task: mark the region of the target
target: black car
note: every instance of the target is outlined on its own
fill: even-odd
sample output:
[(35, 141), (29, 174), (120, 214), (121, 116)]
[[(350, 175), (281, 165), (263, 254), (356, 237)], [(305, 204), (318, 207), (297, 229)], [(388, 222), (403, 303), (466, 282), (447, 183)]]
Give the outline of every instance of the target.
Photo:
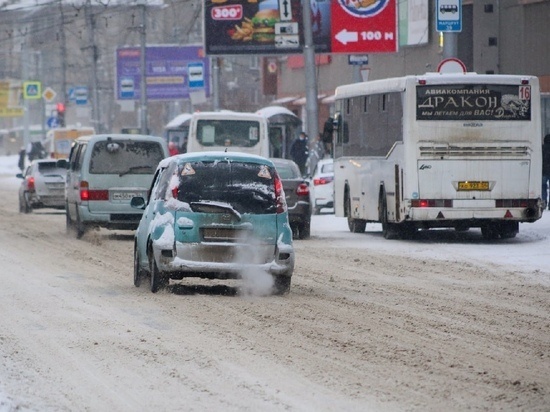
[(310, 237), (310, 231), (312, 208), (310, 198), (309, 182), (302, 177), (299, 167), (294, 161), (286, 159), (273, 158), (269, 159), (273, 162), (282, 181), (283, 187), (285, 194), (289, 217), (289, 221), (293, 234), (293, 238), (306, 239)]

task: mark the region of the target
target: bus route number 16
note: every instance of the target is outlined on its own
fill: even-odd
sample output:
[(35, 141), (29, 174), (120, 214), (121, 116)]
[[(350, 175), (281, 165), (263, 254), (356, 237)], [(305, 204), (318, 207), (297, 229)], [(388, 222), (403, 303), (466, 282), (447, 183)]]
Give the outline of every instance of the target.
[(531, 87), (529, 86), (525, 86), (525, 85), (519, 87), (519, 96), (520, 100), (529, 101), (531, 97)]

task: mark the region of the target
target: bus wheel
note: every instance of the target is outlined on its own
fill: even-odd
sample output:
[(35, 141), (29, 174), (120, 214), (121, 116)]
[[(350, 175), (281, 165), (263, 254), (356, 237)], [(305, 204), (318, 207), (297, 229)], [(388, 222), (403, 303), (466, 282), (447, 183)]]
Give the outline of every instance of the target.
[(348, 190), (346, 191), (345, 200), (345, 213), (347, 218), (348, 226), (349, 230), (354, 233), (364, 233), (366, 228), (366, 221), (361, 219), (356, 219), (351, 217), (351, 203)]
[(519, 231), (519, 223), (517, 222), (503, 222), (502, 224), (501, 222), (499, 229), (499, 233), (501, 238), (504, 239), (514, 238), (517, 234)]
[(482, 235), (485, 240), (493, 240), (498, 239), (499, 235), (499, 232), (496, 224), (488, 224), (486, 225), (481, 227), (481, 231)]
[(397, 229), (396, 225), (388, 222), (387, 203), (385, 193), (383, 193), (381, 197), (381, 203), (379, 207), (380, 213), (380, 221), (382, 225), (382, 234), (385, 239), (395, 239), (399, 237), (399, 232)]
[(403, 223), (398, 226), (398, 231), (402, 239), (413, 239), (416, 237), (417, 233), (417, 229), (414, 225), (410, 224)]

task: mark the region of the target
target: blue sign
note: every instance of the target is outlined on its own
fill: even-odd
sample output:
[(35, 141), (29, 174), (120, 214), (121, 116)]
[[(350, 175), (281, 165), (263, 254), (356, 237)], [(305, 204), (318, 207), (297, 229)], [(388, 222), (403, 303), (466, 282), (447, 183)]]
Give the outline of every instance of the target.
[(119, 93), (118, 93), (121, 99), (132, 99), (136, 96), (135, 89), (135, 83), (133, 78), (129, 77), (125, 77), (120, 79), (119, 86)]
[(127, 47), (116, 49), (116, 100), (141, 100), (141, 84), (143, 77), (146, 77), (146, 92), (148, 100), (169, 100), (186, 99), (190, 97), (190, 92), (198, 88), (205, 88), (206, 97), (210, 95), (209, 78), (210, 74), (209, 58), (205, 56), (203, 46), (146, 46), (145, 76), (142, 76), (141, 53), (140, 47)]
[(350, 54), (352, 55), (348, 55), (348, 64), (353, 65), (367, 65), (369, 61), (368, 55), (366, 54), (362, 55), (358, 55)]
[(461, 0), (436, 0), (436, 7), (437, 31), (442, 32), (462, 32), (462, 9)]
[(77, 105), (86, 105), (88, 102), (88, 90), (86, 86), (78, 86), (80, 87), (76, 87), (74, 91), (75, 101)]
[(205, 84), (204, 77), (204, 63), (199, 62), (188, 63), (187, 67), (188, 79), (188, 83), (190, 88), (204, 88)]
[(53, 128), (57, 128), (59, 125), (59, 123), (57, 117), (53, 116), (52, 116), (48, 118), (46, 123), (47, 123), (48, 128), (53, 129)]

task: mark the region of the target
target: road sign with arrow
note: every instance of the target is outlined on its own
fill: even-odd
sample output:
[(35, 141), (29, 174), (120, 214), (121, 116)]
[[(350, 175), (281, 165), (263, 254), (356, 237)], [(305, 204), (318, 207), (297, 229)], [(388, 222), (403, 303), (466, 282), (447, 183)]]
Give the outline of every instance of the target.
[(367, 0), (352, 2), (344, 0), (333, 0), (331, 8), (332, 35), (331, 48), (332, 53), (357, 53), (380, 52), (396, 52), (398, 47), (398, 35), (396, 21), (396, 2), (392, 0)]

